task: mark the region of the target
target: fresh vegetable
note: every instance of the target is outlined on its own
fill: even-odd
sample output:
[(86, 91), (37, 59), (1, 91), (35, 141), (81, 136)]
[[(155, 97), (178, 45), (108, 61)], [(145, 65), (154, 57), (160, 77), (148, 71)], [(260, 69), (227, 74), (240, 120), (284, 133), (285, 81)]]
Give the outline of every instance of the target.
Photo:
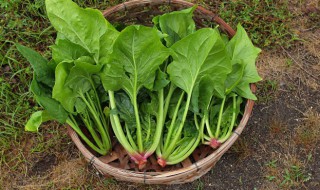
[[(151, 105), (155, 107), (149, 109), (159, 110), (154, 114), (146, 114), (142, 108), (142, 104), (138, 105), (139, 92), (144, 89), (149, 93), (156, 88), (155, 84), (156, 74), (159, 67), (169, 55), (169, 50), (162, 45), (158, 33), (155, 29), (143, 26), (129, 26), (121, 32), (119, 36), (114, 42), (113, 51), (104, 66), (104, 70), (101, 74), (102, 81), (105, 89), (109, 91), (110, 105), (111, 109), (116, 109), (122, 105), (116, 105), (126, 102), (127, 111), (131, 116), (127, 117), (119, 110), (118, 114), (111, 114), (111, 119), (113, 130), (117, 138), (127, 151), (133, 160), (142, 168), (145, 164), (147, 158), (154, 152), (158, 145), (162, 131), (163, 125), (163, 88), (158, 88), (156, 94), (151, 94)], [(116, 101), (114, 91), (122, 90), (122, 102)], [(120, 117), (124, 120), (124, 128), (120, 122)], [(136, 118), (134, 123), (131, 118)], [(127, 97), (130, 101), (124, 101)]]
[[(31, 90), (35, 95), (36, 100), (44, 109), (33, 114), (26, 125), (26, 130), (31, 131), (37, 131), (42, 122), (50, 120), (57, 120), (61, 123), (68, 123), (94, 151), (104, 155), (111, 149), (111, 143), (108, 130), (109, 123), (102, 110), (103, 103), (107, 100), (106, 92), (103, 88), (98, 74), (102, 67), (99, 61), (109, 54), (114, 39), (118, 34), (111, 24), (106, 21), (100, 11), (91, 9), (84, 9), (79, 7), (70, 0), (47, 0), (46, 5), (48, 16), (52, 24), (58, 33), (55, 45), (51, 46), (53, 59), (49, 62), (39, 54), (28, 48), (18, 44), (17, 47), (24, 57), (26, 57), (33, 67), (34, 71), (34, 78), (31, 84)], [(86, 136), (80, 128), (81, 125), (86, 126), (93, 140)]]
[(256, 100), (256, 96), (250, 91), (250, 83), (254, 83), (260, 81), (261, 79), (258, 74), (255, 65), (255, 61), (258, 55), (261, 50), (253, 46), (253, 45), (242, 26), (238, 24), (236, 35), (229, 41), (225, 41), (226, 46), (225, 57), (229, 57), (232, 65), (232, 69), (225, 80), (224, 95), (219, 97), (222, 99), (217, 99), (214, 93), (207, 92), (206, 96), (209, 101), (205, 101), (201, 110), (202, 119), (204, 120), (206, 130), (201, 132), (202, 134), (202, 140), (204, 144), (207, 144), (214, 148), (217, 148), (231, 136), (233, 128), (237, 125), (237, 119), (239, 114), (241, 113), (240, 106), (242, 102), (242, 98)]
[[(42, 122), (53, 120), (70, 125), (88, 145), (99, 154), (104, 155), (112, 148), (109, 132), (113, 133), (117, 139), (140, 169), (144, 168), (149, 156), (156, 152), (159, 164), (163, 166), (177, 164), (185, 159), (202, 143), (217, 148), (230, 137), (242, 111), (244, 99), (257, 99), (250, 89), (250, 84), (261, 80), (255, 66), (255, 60), (260, 50), (253, 46), (244, 29), (239, 24), (235, 36), (230, 40), (219, 32), (219, 27), (196, 29), (196, 24), (192, 18), (195, 7), (154, 17), (152, 27), (133, 25), (125, 27), (119, 32), (108, 22), (98, 10), (81, 8), (70, 0), (46, 0), (47, 13), (51, 23), (58, 33), (55, 44), (50, 47), (52, 51), (52, 59), (49, 61), (36, 52), (19, 44), (15, 45), (21, 53), (29, 61), (34, 70), (34, 77), (30, 88), (43, 110), (34, 112), (24, 128), (29, 131), (37, 131)], [(89, 135), (85, 135), (84, 131), (88, 131)]]

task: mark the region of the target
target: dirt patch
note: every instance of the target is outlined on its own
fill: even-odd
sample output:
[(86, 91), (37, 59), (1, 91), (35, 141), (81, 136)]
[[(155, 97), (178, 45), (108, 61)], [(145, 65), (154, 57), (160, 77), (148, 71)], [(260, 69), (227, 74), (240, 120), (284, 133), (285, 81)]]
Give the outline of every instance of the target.
[(34, 163), (29, 174), (31, 176), (36, 175), (40, 175), (45, 173), (49, 171), (54, 166), (57, 164), (57, 157), (54, 155), (46, 155), (38, 161)]

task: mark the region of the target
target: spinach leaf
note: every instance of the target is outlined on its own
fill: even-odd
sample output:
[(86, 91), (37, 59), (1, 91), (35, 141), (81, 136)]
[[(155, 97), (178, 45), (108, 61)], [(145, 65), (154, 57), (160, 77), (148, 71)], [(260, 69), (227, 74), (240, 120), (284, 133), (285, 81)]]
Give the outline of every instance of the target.
[(41, 124), (45, 122), (54, 119), (45, 111), (36, 111), (38, 112), (34, 112), (30, 117), (25, 126), (25, 130), (33, 132), (38, 131), (39, 128)]
[(18, 50), (28, 61), (31, 64), (35, 74), (35, 79), (40, 82), (48, 86), (49, 87), (53, 87), (55, 79), (53, 74), (54, 68), (52, 68), (49, 64), (48, 60), (41, 56), (40, 54), (33, 50), (20, 44), (15, 44)]
[[(170, 76), (170, 80), (177, 86), (184, 90), (190, 97), (194, 92), (194, 96), (204, 98), (208, 93), (198, 94), (204, 90), (207, 91), (215, 91), (217, 95), (224, 96), (225, 87), (224, 82), (228, 74), (231, 70), (231, 62), (224, 56), (226, 55), (223, 42), (217, 30), (207, 29), (201, 29), (190, 35), (173, 45), (172, 48), (174, 50), (173, 61), (168, 67), (168, 72)], [(193, 106), (198, 108), (198, 101), (194, 101)]]
[(196, 6), (190, 8), (179, 11), (175, 11), (170, 13), (168, 13), (154, 17), (152, 21), (154, 22), (155, 27), (162, 31), (165, 35), (166, 33), (168, 35), (164, 38), (166, 42), (166, 46), (169, 47), (173, 45), (176, 42), (190, 34), (195, 32), (196, 28), (194, 20), (192, 19), (194, 10), (196, 9)]
[(253, 45), (251, 41), (243, 27), (239, 23), (237, 27), (237, 32), (233, 38), (227, 43), (227, 49), (230, 56), (233, 64), (244, 64), (243, 76), (241, 80), (238, 84), (233, 91), (245, 98), (250, 99), (256, 100), (255, 95), (251, 92), (249, 84), (257, 82), (261, 80), (261, 78), (258, 74), (255, 63), (257, 57), (261, 50)]
[(169, 55), (169, 51), (162, 45), (155, 29), (143, 26), (129, 26), (121, 32), (119, 36), (116, 40), (113, 47), (113, 51), (110, 55), (108, 62), (104, 65), (104, 69), (101, 75), (102, 82), (105, 89), (114, 91), (122, 89), (128, 94), (131, 100), (135, 99), (139, 90), (143, 87), (150, 89), (152, 89), (156, 71), (163, 62)]
[(97, 64), (100, 56), (106, 52), (100, 52), (100, 44), (106, 41), (104, 40), (101, 42), (100, 38), (109, 30), (115, 30), (113, 26), (105, 19), (100, 11), (94, 9), (88, 8), (85, 9), (81, 8), (75, 3), (70, 0), (45, 0), (46, 8), (49, 19), (51, 23), (56, 30), (62, 34), (70, 41), (83, 47), (89, 54), (93, 56)]
[[(139, 112), (138, 98), (138, 94), (141, 89), (144, 88), (151, 90), (155, 88), (159, 88), (159, 84), (155, 84), (156, 72), (165, 59), (169, 56), (169, 50), (161, 43), (158, 31), (149, 27), (134, 25), (135, 26), (130, 26), (121, 31), (113, 46), (113, 50), (108, 60), (104, 65), (102, 73), (100, 74), (102, 83), (105, 89), (109, 91), (110, 102), (112, 110), (116, 108), (116, 102), (113, 91), (124, 90), (129, 97), (134, 109), (136, 124), (136, 143), (132, 142), (131, 136), (125, 136), (119, 120), (118, 115), (112, 115), (111, 120), (113, 129), (120, 142), (130, 155), (132, 159), (136, 161), (139, 165), (139, 167), (143, 167), (146, 162), (146, 158), (149, 157), (156, 148), (160, 139), (163, 123), (162, 119), (163, 117), (163, 111), (162, 103), (159, 103), (156, 128), (154, 136), (150, 142), (143, 142), (143, 135), (145, 131), (151, 130), (152, 121)], [(163, 91), (160, 89), (159, 98), (159, 102), (163, 100)], [(137, 146), (138, 150), (134, 149), (136, 148), (135, 143)]]
[(57, 40), (55, 45), (51, 46), (52, 54), (52, 56), (55, 61), (55, 62), (59, 63), (63, 61), (73, 61), (77, 59), (82, 56), (90, 56), (90, 53), (85, 49), (81, 46), (70, 41), (66, 39), (60, 39), (58, 40)]

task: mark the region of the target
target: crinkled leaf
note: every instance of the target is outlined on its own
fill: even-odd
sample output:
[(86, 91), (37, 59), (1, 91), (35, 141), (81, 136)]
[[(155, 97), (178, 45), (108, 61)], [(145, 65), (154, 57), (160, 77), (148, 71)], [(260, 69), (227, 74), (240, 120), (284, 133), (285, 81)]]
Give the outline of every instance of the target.
[(101, 79), (105, 89), (115, 91), (120, 89), (124, 89), (127, 92), (131, 99), (137, 95), (137, 93), (143, 86), (147, 88), (152, 88), (156, 71), (163, 62), (169, 55), (169, 51), (163, 46), (155, 29), (143, 26), (129, 26), (120, 33), (114, 44), (113, 51), (110, 55), (110, 58), (107, 64), (105, 64), (104, 69), (101, 75)]
[(190, 34), (195, 32), (196, 29), (194, 20), (192, 19), (194, 10), (196, 9), (196, 6), (190, 8), (179, 11), (175, 11), (170, 13), (168, 13), (154, 17), (153, 20), (154, 25), (159, 29), (165, 34), (168, 36), (164, 38), (166, 42), (166, 46), (169, 47), (173, 45), (176, 42)]
[(94, 56), (96, 62), (98, 62), (100, 55), (100, 38), (105, 34), (107, 30), (115, 30), (111, 24), (107, 21), (99, 10), (88, 8), (85, 9), (81, 8), (75, 3), (70, 0), (46, 0), (46, 8), (49, 19), (54, 28), (66, 38), (72, 42), (81, 46)]
[(122, 92), (115, 94), (117, 113), (112, 113), (115, 114), (119, 114), (120, 117), (126, 124), (130, 129), (134, 129), (136, 125), (136, 121), (134, 111), (133, 105), (132, 105), (129, 96)]
[(75, 109), (77, 113), (84, 113), (86, 108), (86, 106), (85, 102), (82, 102), (84, 101), (80, 98), (77, 98), (75, 102)]
[(155, 134), (156, 128), (157, 123), (156, 122), (154, 117), (153, 117), (149, 114), (143, 114), (143, 115), (140, 120), (141, 120), (142, 134), (143, 140), (143, 144), (145, 148), (146, 149), (147, 149), (151, 146), (153, 142), (152, 140)]
[(158, 115), (158, 98), (156, 94), (152, 93), (149, 91), (148, 95), (151, 97), (147, 99), (143, 99), (145, 100), (140, 104), (140, 112), (143, 114), (151, 115), (156, 116)]

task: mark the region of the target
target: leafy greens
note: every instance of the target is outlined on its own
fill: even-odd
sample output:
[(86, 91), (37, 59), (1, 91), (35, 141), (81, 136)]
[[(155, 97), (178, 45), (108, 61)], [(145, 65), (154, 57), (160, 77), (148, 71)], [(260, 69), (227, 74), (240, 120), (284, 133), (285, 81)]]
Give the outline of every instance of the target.
[[(83, 9), (70, 0), (46, 0), (47, 13), (51, 23), (58, 33), (55, 44), (50, 47), (52, 51), (52, 59), (49, 61), (33, 50), (19, 44), (15, 46), (30, 63), (35, 71), (30, 88), (43, 110), (34, 112), (24, 128), (29, 131), (37, 131), (42, 122), (53, 120), (70, 125), (89, 146), (98, 153), (104, 155), (111, 149), (110, 124), (114, 135), (140, 169), (144, 168), (148, 157), (156, 152), (159, 164), (163, 166), (176, 164), (187, 158), (201, 142), (214, 148), (218, 147), (229, 138), (238, 121), (244, 99), (257, 99), (250, 89), (250, 84), (261, 80), (254, 65), (260, 50), (253, 45), (242, 26), (238, 25), (236, 35), (229, 40), (219, 33), (219, 27), (196, 29), (196, 25), (192, 17), (196, 6), (184, 10), (163, 14), (153, 18), (154, 27), (131, 25), (118, 32), (105, 18), (100, 11), (88, 8)], [(85, 135), (83, 128), (91, 135)]]

